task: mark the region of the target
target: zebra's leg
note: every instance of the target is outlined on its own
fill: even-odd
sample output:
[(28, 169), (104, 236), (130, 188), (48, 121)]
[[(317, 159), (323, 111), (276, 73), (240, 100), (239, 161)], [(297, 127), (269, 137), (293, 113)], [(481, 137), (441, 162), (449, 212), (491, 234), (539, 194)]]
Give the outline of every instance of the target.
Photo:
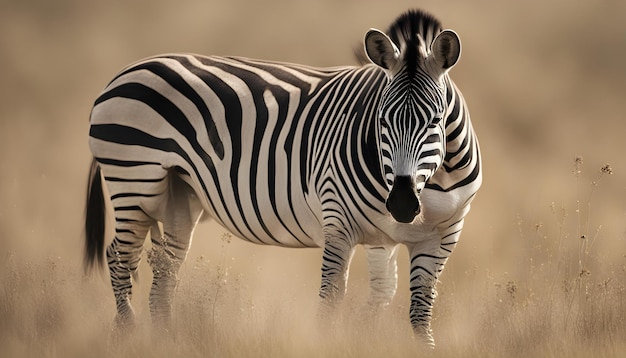
[(432, 251), (439, 251), (429, 247), (423, 247), (428, 244), (435, 245), (437, 243), (431, 242), (414, 245), (410, 250), (410, 290), (411, 294), (410, 315), (410, 319), (414, 332), (425, 341), (427, 345), (434, 347), (434, 341), (431, 328), (432, 309), (436, 295), (435, 286), (438, 278), (438, 274), (447, 257), (442, 257)]
[(397, 261), (398, 245), (392, 247), (376, 246), (366, 246), (366, 253), (370, 277), (370, 292), (369, 303), (372, 308), (382, 308), (388, 305), (395, 295), (397, 288)]
[(411, 294), (410, 319), (415, 333), (423, 339), (428, 346), (434, 348), (435, 344), (431, 328), (432, 310), (436, 295), (435, 286), (447, 260), (455, 247), (460, 235), (463, 221), (461, 220), (444, 232), (442, 237), (413, 245), (409, 245), (410, 259), (410, 290)]
[(322, 261), (322, 271), (321, 286), (319, 291), (319, 295), (323, 302), (323, 310), (327, 312), (333, 308), (337, 302), (341, 301), (345, 294), (347, 286), (347, 282), (349, 271), (349, 265), (355, 250), (354, 245), (350, 244), (349, 240), (336, 236), (331, 236), (327, 234)]
[(151, 236), (152, 246), (148, 259), (153, 271), (153, 281), (150, 293), (150, 310), (153, 322), (165, 329), (169, 326), (171, 315), (174, 292), (178, 281), (177, 274), (187, 254), (192, 237), (193, 231), (202, 213), (202, 208), (198, 199), (188, 185), (175, 175), (170, 175), (169, 192), (163, 223), (163, 232), (155, 225)]
[(132, 287), (132, 281), (131, 276), (135, 275), (137, 269), (140, 261), (143, 245), (149, 229), (154, 221), (149, 217), (140, 209), (134, 206), (115, 207), (115, 225), (116, 235), (113, 241), (107, 249), (106, 253), (112, 286), (116, 301), (117, 313), (115, 321), (118, 328), (125, 328), (133, 325), (135, 320), (134, 312), (131, 305)]

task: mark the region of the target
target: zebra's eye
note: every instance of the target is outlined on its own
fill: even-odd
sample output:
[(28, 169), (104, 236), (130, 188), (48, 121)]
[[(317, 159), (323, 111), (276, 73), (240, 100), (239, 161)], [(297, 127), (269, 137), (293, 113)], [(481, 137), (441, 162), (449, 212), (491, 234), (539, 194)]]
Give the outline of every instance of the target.
[(432, 119), (431, 124), (433, 126), (438, 125), (441, 121), (443, 117), (444, 116), (436, 116)]

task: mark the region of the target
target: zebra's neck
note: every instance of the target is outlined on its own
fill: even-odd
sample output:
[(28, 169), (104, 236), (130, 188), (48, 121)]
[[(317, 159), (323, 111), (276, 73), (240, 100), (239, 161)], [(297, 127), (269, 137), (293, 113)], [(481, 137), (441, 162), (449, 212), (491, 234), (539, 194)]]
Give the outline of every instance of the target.
[[(303, 178), (308, 178), (303, 187), (307, 191), (314, 191), (319, 194), (329, 190), (354, 193), (376, 199), (381, 205), (375, 210), (384, 210), (384, 203), (387, 192), (380, 155), (380, 137), (379, 124), (376, 118), (382, 92), (388, 81), (385, 73), (374, 65), (366, 65), (345, 70), (329, 78), (321, 85), (310, 104), (311, 108), (306, 119), (310, 126), (304, 130), (308, 133), (308, 141), (302, 143), (301, 152), (307, 159), (300, 162), (305, 165)], [(332, 184), (343, 188), (328, 189), (328, 178), (333, 177)], [(355, 198), (365, 204), (372, 201), (363, 198)]]

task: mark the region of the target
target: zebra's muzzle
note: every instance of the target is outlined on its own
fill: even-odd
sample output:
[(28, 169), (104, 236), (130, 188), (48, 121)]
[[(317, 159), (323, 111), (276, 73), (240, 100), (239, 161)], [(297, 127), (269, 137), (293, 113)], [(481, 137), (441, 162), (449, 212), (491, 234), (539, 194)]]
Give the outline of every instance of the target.
[(386, 202), (386, 207), (396, 221), (403, 223), (411, 223), (420, 212), (420, 205), (419, 200), (413, 188), (413, 183), (410, 176), (398, 176), (394, 178), (394, 183)]

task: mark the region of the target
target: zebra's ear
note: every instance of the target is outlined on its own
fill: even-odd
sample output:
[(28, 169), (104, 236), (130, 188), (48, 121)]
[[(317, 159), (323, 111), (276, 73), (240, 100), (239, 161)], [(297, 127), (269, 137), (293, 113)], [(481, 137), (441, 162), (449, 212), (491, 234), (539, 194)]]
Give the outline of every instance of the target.
[(364, 46), (365, 44), (365, 51), (370, 61), (386, 70), (390, 70), (393, 69), (397, 62), (399, 57), (399, 51), (397, 47), (387, 35), (381, 31), (376, 29), (370, 29), (365, 36)]
[(458, 35), (453, 30), (442, 30), (433, 41), (431, 47), (431, 55), (430, 61), (434, 68), (440, 72), (439, 75), (443, 74), (453, 67), (459, 60), (461, 52), (461, 43)]

